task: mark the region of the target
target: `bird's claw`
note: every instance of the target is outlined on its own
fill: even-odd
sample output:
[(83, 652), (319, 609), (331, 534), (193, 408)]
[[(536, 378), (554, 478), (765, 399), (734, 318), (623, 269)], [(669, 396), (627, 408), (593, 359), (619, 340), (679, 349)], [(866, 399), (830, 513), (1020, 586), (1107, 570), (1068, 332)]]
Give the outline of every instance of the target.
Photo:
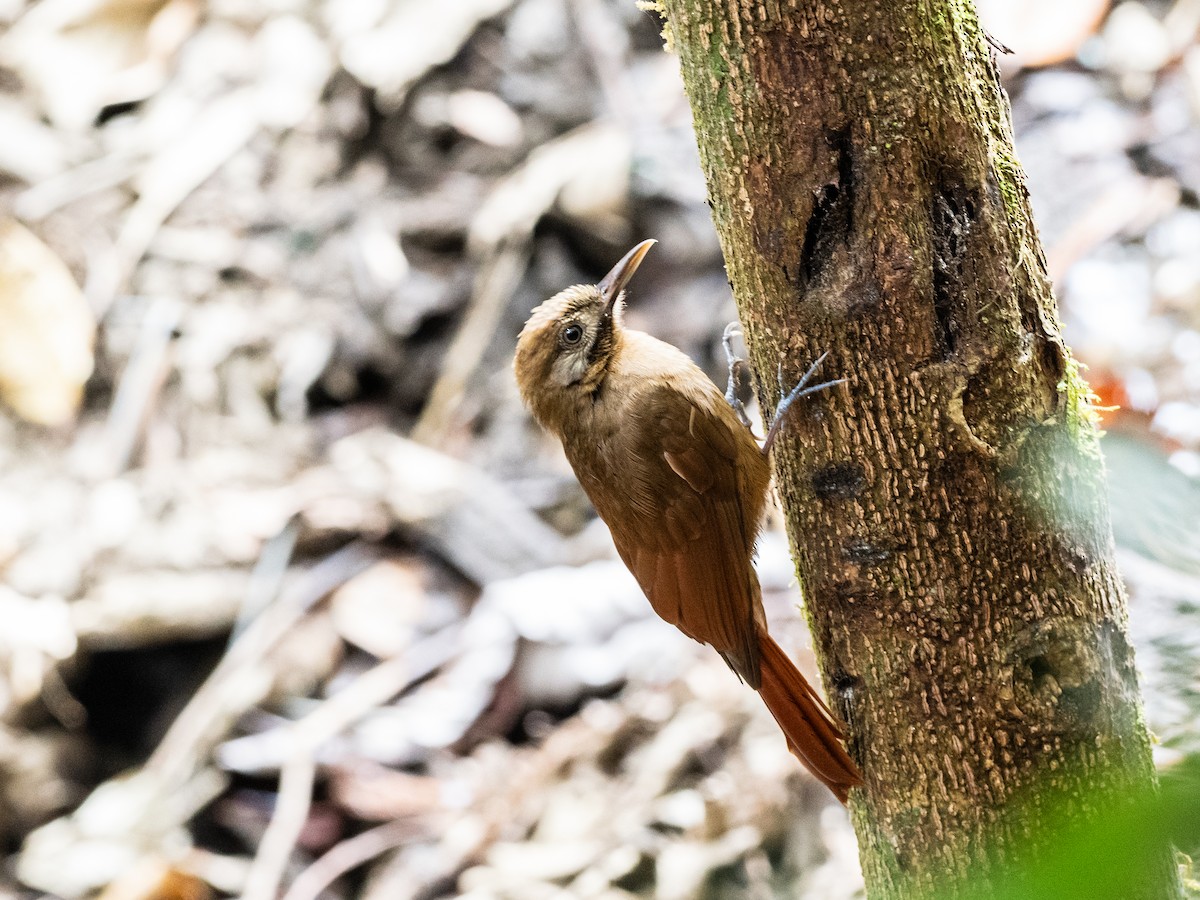
[(732, 338), (744, 334), (739, 321), (735, 320), (727, 324), (724, 329), (722, 339), (726, 354), (728, 358), (736, 358), (736, 354), (732, 351)]
[(823, 390), (846, 382), (845, 377), (810, 386), (807, 384), (828, 355), (827, 350), (815, 360), (792, 389), (784, 394), (783, 363), (779, 363), (778, 381), (783, 398), (778, 405), (763, 444), (763, 454), (769, 454), (790, 409), (796, 400)]
[(743, 334), (739, 321), (732, 321), (725, 327), (722, 337), (722, 343), (726, 356), (729, 374), (725, 398), (745, 427), (751, 428), (751, 423), (745, 407), (754, 393), (750, 375), (750, 368), (746, 360), (738, 356), (733, 348), (733, 338)]

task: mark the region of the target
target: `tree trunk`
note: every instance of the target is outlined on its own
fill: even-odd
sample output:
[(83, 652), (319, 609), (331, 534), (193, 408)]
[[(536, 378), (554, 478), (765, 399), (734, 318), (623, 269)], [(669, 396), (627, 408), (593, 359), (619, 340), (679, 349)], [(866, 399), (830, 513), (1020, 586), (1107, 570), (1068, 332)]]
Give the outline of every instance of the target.
[[(1107, 796), (1153, 790), (1153, 772), (1126, 626), (1124, 591), (1114, 564), (1103, 474), (1087, 387), (1065, 348), (994, 62), (969, 0), (661, 0), (691, 100), (710, 199), (766, 409), (779, 401), (778, 367), (787, 386), (824, 350), (831, 353), (820, 374), (849, 380), (797, 408), (775, 449), (776, 474), (830, 703), (848, 724), (849, 746), (867, 780), (851, 801), (869, 897), (886, 899), (1000, 886), (1013, 859), (1028, 854), (1028, 837), (1061, 821), (1087, 819)], [(1168, 846), (1160, 846), (1127, 897), (1175, 897), (1179, 889)]]

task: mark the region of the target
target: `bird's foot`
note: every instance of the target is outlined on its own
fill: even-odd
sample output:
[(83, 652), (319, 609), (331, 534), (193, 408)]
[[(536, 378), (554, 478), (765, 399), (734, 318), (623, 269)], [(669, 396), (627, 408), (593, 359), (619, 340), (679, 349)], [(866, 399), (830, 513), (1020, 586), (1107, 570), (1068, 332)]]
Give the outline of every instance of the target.
[(741, 325), (735, 321), (728, 324), (723, 333), (722, 342), (726, 356), (729, 374), (725, 398), (736, 413), (744, 426), (750, 428), (752, 424), (746, 411), (746, 407), (753, 395), (753, 389), (750, 366), (746, 360), (738, 356), (733, 348), (733, 338), (742, 334)]
[[(846, 382), (845, 378), (837, 379), (810, 386), (807, 384), (829, 354), (826, 352), (816, 359), (794, 387), (786, 393), (776, 408), (774, 416), (763, 443), (762, 452), (767, 456), (779, 434), (785, 418), (795, 401), (801, 398)], [(780, 363), (777, 377), (781, 393), (784, 392), (782, 363)]]

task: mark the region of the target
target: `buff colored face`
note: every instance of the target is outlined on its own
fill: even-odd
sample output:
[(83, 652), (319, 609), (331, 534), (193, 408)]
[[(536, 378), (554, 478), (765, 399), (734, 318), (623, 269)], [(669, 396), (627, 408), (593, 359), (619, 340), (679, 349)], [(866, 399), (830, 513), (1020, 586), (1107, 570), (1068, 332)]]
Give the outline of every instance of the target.
[(613, 312), (593, 286), (579, 286), (564, 291), (544, 303), (535, 310), (522, 334), (522, 341), (528, 338), (537, 342), (545, 355), (543, 380), (556, 386), (567, 387), (581, 383), (601, 355), (602, 348), (611, 338)]

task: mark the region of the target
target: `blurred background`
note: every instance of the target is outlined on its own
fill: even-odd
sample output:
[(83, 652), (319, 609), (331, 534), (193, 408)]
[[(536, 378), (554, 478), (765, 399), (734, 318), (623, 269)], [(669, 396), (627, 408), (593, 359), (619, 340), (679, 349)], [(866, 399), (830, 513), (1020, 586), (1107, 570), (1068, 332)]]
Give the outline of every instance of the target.
[[(662, 51), (658, 16), (628, 0), (0, 0), (0, 618), (0, 891), (6, 896), (141, 898), (529, 898), (860, 897), (855, 841), (843, 809), (791, 759), (766, 711), (713, 654), (652, 617), (552, 441), (522, 411), (509, 368), (516, 334), (531, 307), (568, 284), (595, 280), (637, 239), (659, 239), (633, 287), (628, 321), (680, 346), (724, 384), (721, 330), (734, 317), (675, 59)], [(1159, 765), (1169, 768), (1200, 745), (1200, 55), (1200, 0), (986, 0), (980, 11), (999, 52), (1025, 169), (1069, 339), (1104, 405), (1118, 555), (1131, 592), (1131, 623)], [(814, 673), (784, 540), (775, 526), (764, 534), (759, 567), (780, 641)]]

